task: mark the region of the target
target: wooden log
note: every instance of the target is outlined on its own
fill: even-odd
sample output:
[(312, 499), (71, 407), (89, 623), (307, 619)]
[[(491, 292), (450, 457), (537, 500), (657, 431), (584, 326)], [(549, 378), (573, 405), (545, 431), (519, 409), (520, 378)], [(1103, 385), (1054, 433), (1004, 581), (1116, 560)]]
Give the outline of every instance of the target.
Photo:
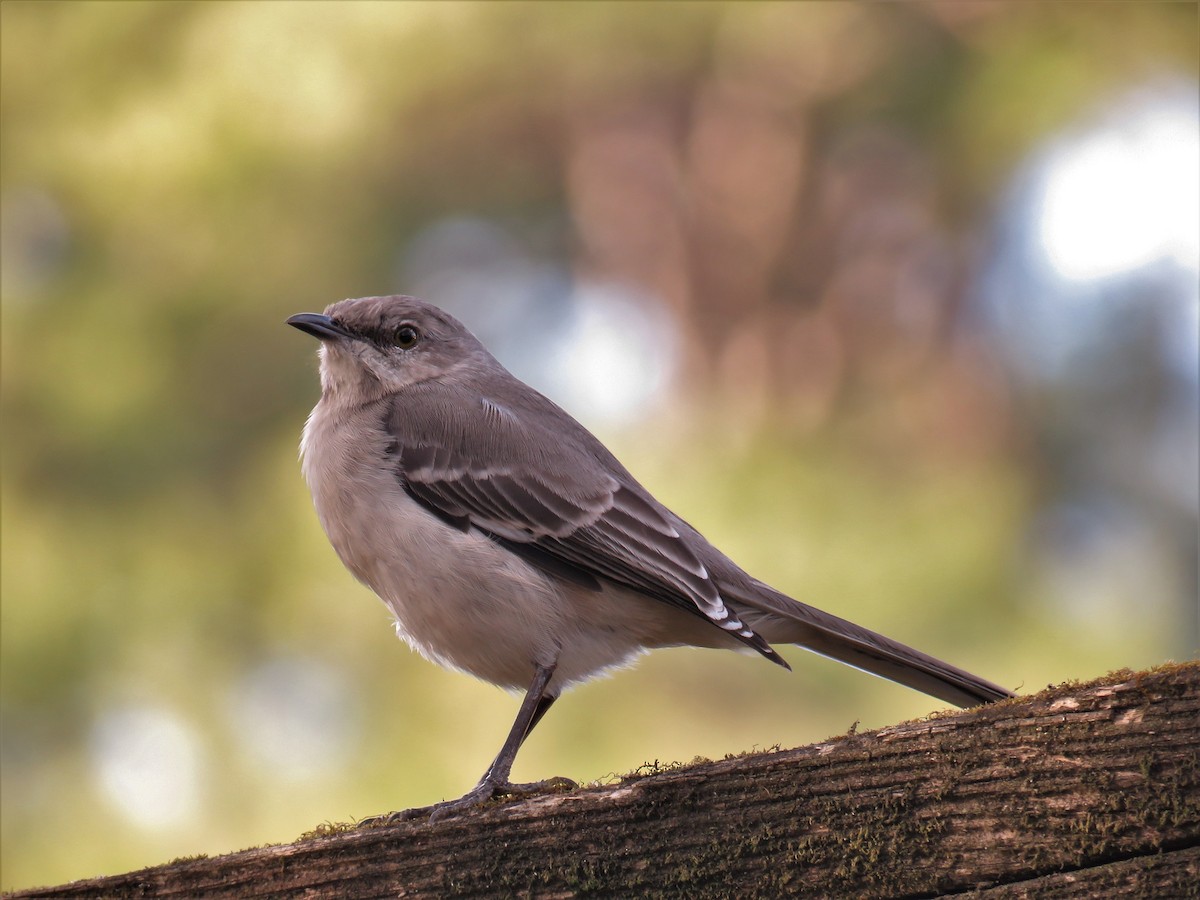
[(290, 845), (270, 846), (220, 857), (183, 860), (131, 873), (16, 893), (12, 897), (98, 897), (331, 898), (445, 896), (581, 896), (775, 897), (788, 894), (867, 897), (927, 897), (963, 893), (986, 898), (1111, 896), (1200, 897), (1200, 663), (1193, 662), (1048, 689), (1035, 696), (831, 740), (811, 746), (641, 772), (612, 784), (497, 804), (433, 825), (417, 810), (405, 821), (383, 826), (325, 828)]

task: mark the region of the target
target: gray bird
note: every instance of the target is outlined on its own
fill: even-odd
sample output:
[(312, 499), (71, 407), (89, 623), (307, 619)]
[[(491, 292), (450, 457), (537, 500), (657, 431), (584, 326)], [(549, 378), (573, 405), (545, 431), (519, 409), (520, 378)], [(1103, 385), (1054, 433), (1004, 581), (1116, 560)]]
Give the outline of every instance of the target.
[(749, 649), (788, 669), (771, 643), (794, 644), (965, 708), (1014, 696), (1000, 686), (833, 615), (792, 599), (746, 573), (646, 490), (592, 434), (558, 406), (510, 374), (459, 321), (436, 307), (406, 295), (343, 300), (318, 313), (295, 314), (287, 323), (319, 339), (322, 394), (305, 427), (301, 444), (304, 472), (321, 524), (342, 562), (392, 609), (398, 634), (427, 659), (506, 688), (527, 691), (508, 737), (478, 785), (462, 798), (435, 806), (437, 817), (468, 808), (498, 795), (517, 795), (545, 789), (551, 782), (522, 785), (508, 781), (518, 748), (566, 687), (628, 663), (648, 649), (674, 646)]

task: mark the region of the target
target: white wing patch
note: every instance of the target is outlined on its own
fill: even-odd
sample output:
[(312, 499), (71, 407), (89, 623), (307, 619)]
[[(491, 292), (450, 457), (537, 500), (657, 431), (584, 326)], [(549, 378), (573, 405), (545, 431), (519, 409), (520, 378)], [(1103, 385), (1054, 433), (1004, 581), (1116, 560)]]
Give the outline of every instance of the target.
[(501, 404), (485, 396), (480, 396), (480, 403), (485, 413), (486, 417), (494, 422), (504, 421), (507, 422), (514, 422), (518, 419), (513, 412)]

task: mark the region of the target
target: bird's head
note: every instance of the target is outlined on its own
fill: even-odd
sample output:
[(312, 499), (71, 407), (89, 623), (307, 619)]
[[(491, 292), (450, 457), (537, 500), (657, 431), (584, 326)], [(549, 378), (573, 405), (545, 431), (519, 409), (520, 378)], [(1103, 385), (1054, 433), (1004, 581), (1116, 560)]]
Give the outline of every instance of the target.
[(325, 394), (336, 394), (350, 400), (364, 402), (393, 393), (418, 382), (441, 377), (461, 367), (495, 362), (487, 351), (458, 320), (431, 304), (405, 295), (345, 299), (328, 306), (323, 314), (301, 313), (288, 318), (287, 323), (321, 340), (321, 383)]

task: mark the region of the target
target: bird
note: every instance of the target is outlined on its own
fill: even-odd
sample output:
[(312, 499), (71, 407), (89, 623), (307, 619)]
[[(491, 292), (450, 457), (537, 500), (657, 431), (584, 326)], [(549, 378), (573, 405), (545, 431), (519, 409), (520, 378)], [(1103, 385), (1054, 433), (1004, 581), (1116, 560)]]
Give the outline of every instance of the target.
[(524, 694), (515, 720), (497, 755), (476, 785), (462, 797), (431, 806), (431, 820), (458, 814), (495, 798), (519, 797), (571, 782), (560, 778), (519, 785), (509, 780), (518, 749), (566, 688), (630, 664), (649, 649), (686, 646), (748, 651), (790, 670), (774, 645), (790, 643), (964, 708), (1013, 697), (1008, 689), (789, 596), (750, 575), (651, 494), (592, 433), (559, 406), (508, 372), (461, 322), (435, 305), (404, 294), (340, 300), (319, 313), (294, 314), (285, 322), (319, 340), (321, 396), (302, 429), (301, 466), (320, 522), (336, 554), (353, 575), (380, 597), (394, 615), (396, 631), (415, 651), (436, 664)]

